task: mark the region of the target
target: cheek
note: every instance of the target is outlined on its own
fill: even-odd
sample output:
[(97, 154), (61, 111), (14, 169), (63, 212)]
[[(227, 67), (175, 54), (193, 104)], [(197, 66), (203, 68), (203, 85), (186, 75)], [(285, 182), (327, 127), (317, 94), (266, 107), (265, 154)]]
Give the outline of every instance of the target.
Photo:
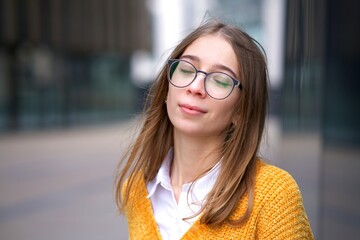
[(169, 84), (168, 89), (167, 95), (167, 99), (170, 100), (175, 97), (173, 96), (176, 95), (176, 88), (175, 90), (173, 86)]
[(235, 101), (232, 101), (229, 105), (223, 106), (219, 109), (218, 114), (219, 115), (218, 117), (223, 120), (225, 126), (227, 126), (233, 122), (234, 122), (236, 111), (237, 105)]
[(175, 94), (176, 96), (174, 89), (170, 86), (169, 86), (167, 95), (166, 100), (167, 98), (166, 103), (166, 105), (168, 116), (170, 119), (171, 121), (171, 117), (173, 114), (173, 112), (175, 108), (174, 104), (176, 104), (174, 100), (176, 98)]
[(185, 90), (182, 88), (178, 88), (174, 87), (171, 85), (170, 84), (168, 88), (167, 99), (167, 104), (170, 106), (175, 107), (174, 104), (176, 104), (178, 99), (180, 98), (181, 92), (181, 91)]
[(218, 118), (222, 120), (218, 122), (221, 122), (223, 126), (224, 127), (225, 127), (229, 125), (232, 121), (233, 117), (233, 108), (223, 108), (222, 111), (219, 112)]
[(173, 92), (170, 86), (168, 89), (167, 97), (166, 98), (166, 102), (168, 106), (173, 102), (172, 98), (173, 100)]

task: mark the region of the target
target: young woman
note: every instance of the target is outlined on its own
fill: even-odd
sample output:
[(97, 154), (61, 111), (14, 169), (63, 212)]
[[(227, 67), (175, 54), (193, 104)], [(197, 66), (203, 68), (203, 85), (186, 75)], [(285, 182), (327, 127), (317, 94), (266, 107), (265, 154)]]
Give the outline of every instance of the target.
[(257, 155), (263, 132), (268, 100), (267, 85), (267, 70), (265, 58), (261, 47), (248, 35), (239, 29), (219, 22), (209, 21), (198, 28), (189, 35), (175, 48), (166, 64), (158, 76), (150, 92), (143, 126), (125, 158), (118, 173), (116, 183), (116, 198), (119, 209), (125, 212), (127, 218), (130, 239), (314, 239), (303, 205), (301, 194), (295, 181), (287, 172), (263, 162)]

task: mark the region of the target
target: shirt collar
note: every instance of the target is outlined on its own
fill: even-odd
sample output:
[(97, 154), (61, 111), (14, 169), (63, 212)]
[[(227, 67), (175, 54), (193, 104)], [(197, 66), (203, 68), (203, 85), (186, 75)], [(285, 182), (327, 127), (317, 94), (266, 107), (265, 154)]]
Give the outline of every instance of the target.
[(148, 183), (148, 191), (149, 193), (147, 197), (149, 198), (153, 195), (157, 188), (160, 183), (164, 188), (168, 189), (166, 190), (171, 190), (170, 177), (170, 170), (171, 162), (173, 158), (173, 149), (171, 148), (167, 154), (156, 176), (153, 180)]
[[(192, 186), (191, 195), (193, 201), (203, 201), (215, 183), (220, 171), (220, 160), (212, 169), (203, 176), (195, 181), (194, 185)], [(166, 189), (170, 191), (172, 190), (170, 179), (170, 168), (173, 157), (173, 149), (171, 148), (168, 153), (163, 162), (156, 176), (153, 180), (148, 183), (147, 188), (149, 193), (147, 197), (150, 198), (155, 192), (157, 188), (161, 186)], [(192, 183), (188, 183), (183, 185), (183, 189), (187, 192), (190, 187)]]

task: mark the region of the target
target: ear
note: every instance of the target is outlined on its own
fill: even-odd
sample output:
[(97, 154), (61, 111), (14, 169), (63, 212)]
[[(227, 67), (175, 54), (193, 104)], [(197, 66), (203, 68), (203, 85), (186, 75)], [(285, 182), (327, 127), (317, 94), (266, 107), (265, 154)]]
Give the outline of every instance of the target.
[(232, 119), (231, 123), (235, 126), (239, 125), (238, 124), (239, 119), (239, 115), (237, 114), (235, 114)]

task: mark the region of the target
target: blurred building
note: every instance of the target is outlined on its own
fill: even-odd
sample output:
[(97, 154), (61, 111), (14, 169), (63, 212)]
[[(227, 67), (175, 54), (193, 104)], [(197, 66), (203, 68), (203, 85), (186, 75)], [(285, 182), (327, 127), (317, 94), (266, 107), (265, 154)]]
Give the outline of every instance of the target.
[(130, 56), (136, 50), (141, 49), (149, 51), (151, 47), (151, 26), (150, 17), (143, 0), (122, 1), (112, 0), (99, 1), (95, 0), (31, 0), (27, 1), (17, 0), (0, 0), (0, 131), (6, 130), (66, 126), (82, 123), (110, 119), (118, 119), (132, 112), (137, 100), (134, 94), (134, 88), (131, 84), (129, 73)]
[(360, 209), (359, 205), (360, 199), (360, 113), (359, 109), (360, 97), (358, 91), (360, 87), (359, 75), (360, 63), (360, 31), (357, 25), (360, 21), (358, 10), (360, 6), (359, 2), (347, 0), (343, 1), (329, 0), (306, 1), (288, 0), (286, 9), (285, 48), (285, 72), (281, 98), (282, 138), (283, 166), (291, 171), (301, 186), (310, 219), (317, 239), (355, 239), (360, 233)]

